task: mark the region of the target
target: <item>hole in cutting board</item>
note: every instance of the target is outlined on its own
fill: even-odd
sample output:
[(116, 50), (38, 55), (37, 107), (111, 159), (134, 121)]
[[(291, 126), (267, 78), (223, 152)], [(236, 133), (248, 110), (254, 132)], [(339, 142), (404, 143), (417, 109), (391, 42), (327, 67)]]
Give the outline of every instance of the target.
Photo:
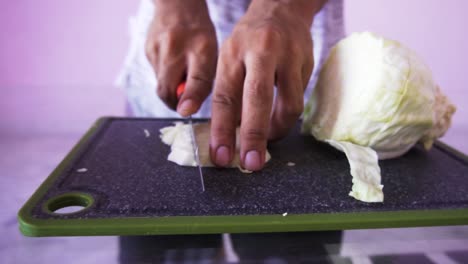
[(54, 213), (59, 214), (66, 214), (75, 213), (80, 211), (84, 209), (86, 207), (82, 206), (68, 206), (66, 207), (60, 208), (54, 211)]
[(75, 193), (68, 193), (54, 197), (50, 199), (45, 203), (44, 207), (45, 211), (52, 214), (56, 214), (63, 215), (77, 213), (82, 211), (90, 207), (94, 202), (94, 200), (91, 195), (84, 193), (73, 192)]

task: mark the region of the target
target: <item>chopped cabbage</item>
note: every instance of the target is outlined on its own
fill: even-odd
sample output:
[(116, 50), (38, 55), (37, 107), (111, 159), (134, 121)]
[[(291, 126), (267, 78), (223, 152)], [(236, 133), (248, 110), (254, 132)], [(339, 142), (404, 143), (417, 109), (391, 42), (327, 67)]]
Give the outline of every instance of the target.
[[(190, 125), (179, 122), (175, 122), (173, 126), (170, 126), (160, 129), (160, 135), (162, 142), (170, 146), (171, 146), (171, 151), (168, 157), (168, 160), (182, 166), (197, 166), (191, 136)], [(201, 166), (208, 167), (213, 167), (214, 165), (211, 161), (209, 150), (210, 127), (208, 123), (198, 123), (193, 125), (193, 127), (197, 145), (199, 149), (199, 157)], [(239, 151), (240, 147), (239, 136), (239, 129), (237, 129), (237, 135), (235, 156), (230, 166), (234, 168), (240, 168), (241, 171), (245, 173), (253, 173), (242, 169), (240, 165)], [(271, 157), (267, 150), (266, 155), (266, 161), (268, 162), (271, 158)]]

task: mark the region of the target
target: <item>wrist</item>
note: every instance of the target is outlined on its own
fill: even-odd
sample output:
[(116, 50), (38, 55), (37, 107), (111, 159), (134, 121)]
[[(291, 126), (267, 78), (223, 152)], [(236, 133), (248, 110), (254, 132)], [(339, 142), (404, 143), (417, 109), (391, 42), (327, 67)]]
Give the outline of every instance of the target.
[(185, 25), (206, 25), (206, 23), (211, 23), (207, 6), (205, 0), (153, 0), (155, 6), (154, 19), (159, 20), (162, 24), (169, 25), (178, 25), (176, 26)]
[(312, 24), (314, 16), (319, 12), (324, 4), (328, 0), (253, 0), (249, 7), (249, 11), (259, 14), (263, 14), (267, 17), (272, 18), (284, 16), (293, 17), (298, 19), (307, 26), (310, 27)]

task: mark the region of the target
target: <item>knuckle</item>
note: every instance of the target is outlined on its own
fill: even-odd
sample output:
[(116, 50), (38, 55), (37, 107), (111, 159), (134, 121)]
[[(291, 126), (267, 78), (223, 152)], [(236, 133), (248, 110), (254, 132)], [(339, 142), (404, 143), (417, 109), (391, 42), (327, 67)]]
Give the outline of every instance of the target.
[(187, 78), (187, 84), (186, 95), (189, 99), (190, 98), (199, 102), (203, 102), (209, 94), (212, 88), (212, 81), (211, 81), (207, 78), (206, 78), (202, 75), (192, 75)]
[(257, 29), (257, 33), (260, 38), (260, 39), (271, 40), (277, 40), (281, 38), (281, 32), (277, 26), (276, 27), (273, 23), (269, 23), (265, 25), (264, 25)]
[(212, 130), (213, 136), (217, 138), (217, 139), (226, 140), (230, 138), (235, 133), (235, 129), (232, 128), (232, 127), (224, 125), (225, 124), (219, 124), (217, 125), (213, 124), (212, 126)]
[(265, 70), (265, 68), (270, 66), (269, 64), (273, 63), (274, 62), (272, 59), (272, 54), (268, 52), (268, 49), (264, 49), (266, 50), (261, 50), (247, 53), (247, 58), (250, 63), (250, 65), (254, 71), (259, 72), (261, 72)]
[(199, 53), (195, 55), (195, 61), (193, 64), (197, 66), (196, 71), (202, 71), (208, 73), (210, 73), (210, 75), (214, 74), (216, 67), (216, 56), (208, 53)]
[(213, 94), (212, 100), (212, 104), (219, 105), (225, 107), (232, 108), (236, 108), (239, 104), (237, 99), (233, 96), (229, 94), (221, 92), (218, 91)]
[(198, 73), (198, 74), (196, 73), (191, 75), (188, 77), (188, 81), (190, 84), (190, 82), (197, 88), (207, 88), (211, 89), (212, 83), (212, 82), (211, 78), (206, 77), (204, 74)]
[(289, 50), (289, 57), (295, 57), (302, 56), (302, 55), (304, 52), (300, 45), (294, 42), (292, 43), (291, 44)]
[(216, 53), (217, 51), (217, 45), (216, 41), (212, 40), (208, 38), (204, 37), (205, 38), (201, 38), (199, 42), (198, 40), (198, 44), (196, 48), (197, 53)]
[(275, 26), (271, 24), (267, 24), (269, 25), (264, 25), (256, 30), (257, 42), (259, 44), (259, 48), (262, 49), (270, 49), (274, 47), (276, 43), (280, 42), (282, 38), (282, 34), (280, 30)]
[(221, 46), (222, 50), (226, 50), (230, 48), (231, 48), (233, 41), (233, 40), (232, 36), (228, 36), (224, 41)]
[(160, 34), (159, 38), (158, 39), (159, 46), (160, 46), (162, 55), (166, 55), (166, 57), (177, 57), (181, 52), (183, 46), (185, 42), (181, 40), (180, 33), (174, 30), (169, 30), (171, 31), (166, 31)]
[(244, 92), (247, 94), (248, 98), (254, 99), (256, 103), (260, 97), (264, 100), (271, 100), (272, 96), (270, 92), (268, 91), (268, 87), (265, 86), (261, 80), (257, 79), (246, 80), (246, 86), (249, 88)]
[(251, 141), (264, 141), (266, 140), (268, 135), (267, 130), (259, 128), (246, 128), (248, 129), (243, 129), (241, 132), (241, 136), (244, 140)]
[(225, 41), (222, 45), (221, 50), (221, 57), (226, 57), (231, 58), (235, 56), (236, 53), (237, 55), (238, 48), (236, 44), (233, 40), (232, 37), (227, 38)]
[(175, 31), (171, 30), (169, 31), (165, 31), (165, 32), (161, 34), (161, 39), (165, 44), (166, 45), (170, 47), (174, 46), (178, 41), (178, 33)]
[(160, 58), (159, 59), (159, 63), (160, 61), (161, 65), (165, 65), (167, 67), (174, 64), (176, 62), (176, 58), (175, 57), (170, 55), (171, 54), (161, 54)]

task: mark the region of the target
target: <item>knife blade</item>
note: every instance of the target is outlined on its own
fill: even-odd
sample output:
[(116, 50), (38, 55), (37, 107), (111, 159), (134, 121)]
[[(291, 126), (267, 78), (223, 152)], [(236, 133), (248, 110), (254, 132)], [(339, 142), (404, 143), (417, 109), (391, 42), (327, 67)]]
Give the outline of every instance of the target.
[[(189, 117), (188, 115), (188, 123), (190, 128), (190, 132), (192, 147), (193, 148), (195, 161), (198, 168), (201, 183), (202, 191), (203, 192), (205, 191), (205, 187), (203, 173), (200, 162), (198, 144), (196, 143), (196, 139), (193, 124), (193, 119), (191, 114)], [(177, 88), (176, 93), (177, 95), (178, 100), (184, 92), (185, 90), (185, 82), (182, 82)]]

